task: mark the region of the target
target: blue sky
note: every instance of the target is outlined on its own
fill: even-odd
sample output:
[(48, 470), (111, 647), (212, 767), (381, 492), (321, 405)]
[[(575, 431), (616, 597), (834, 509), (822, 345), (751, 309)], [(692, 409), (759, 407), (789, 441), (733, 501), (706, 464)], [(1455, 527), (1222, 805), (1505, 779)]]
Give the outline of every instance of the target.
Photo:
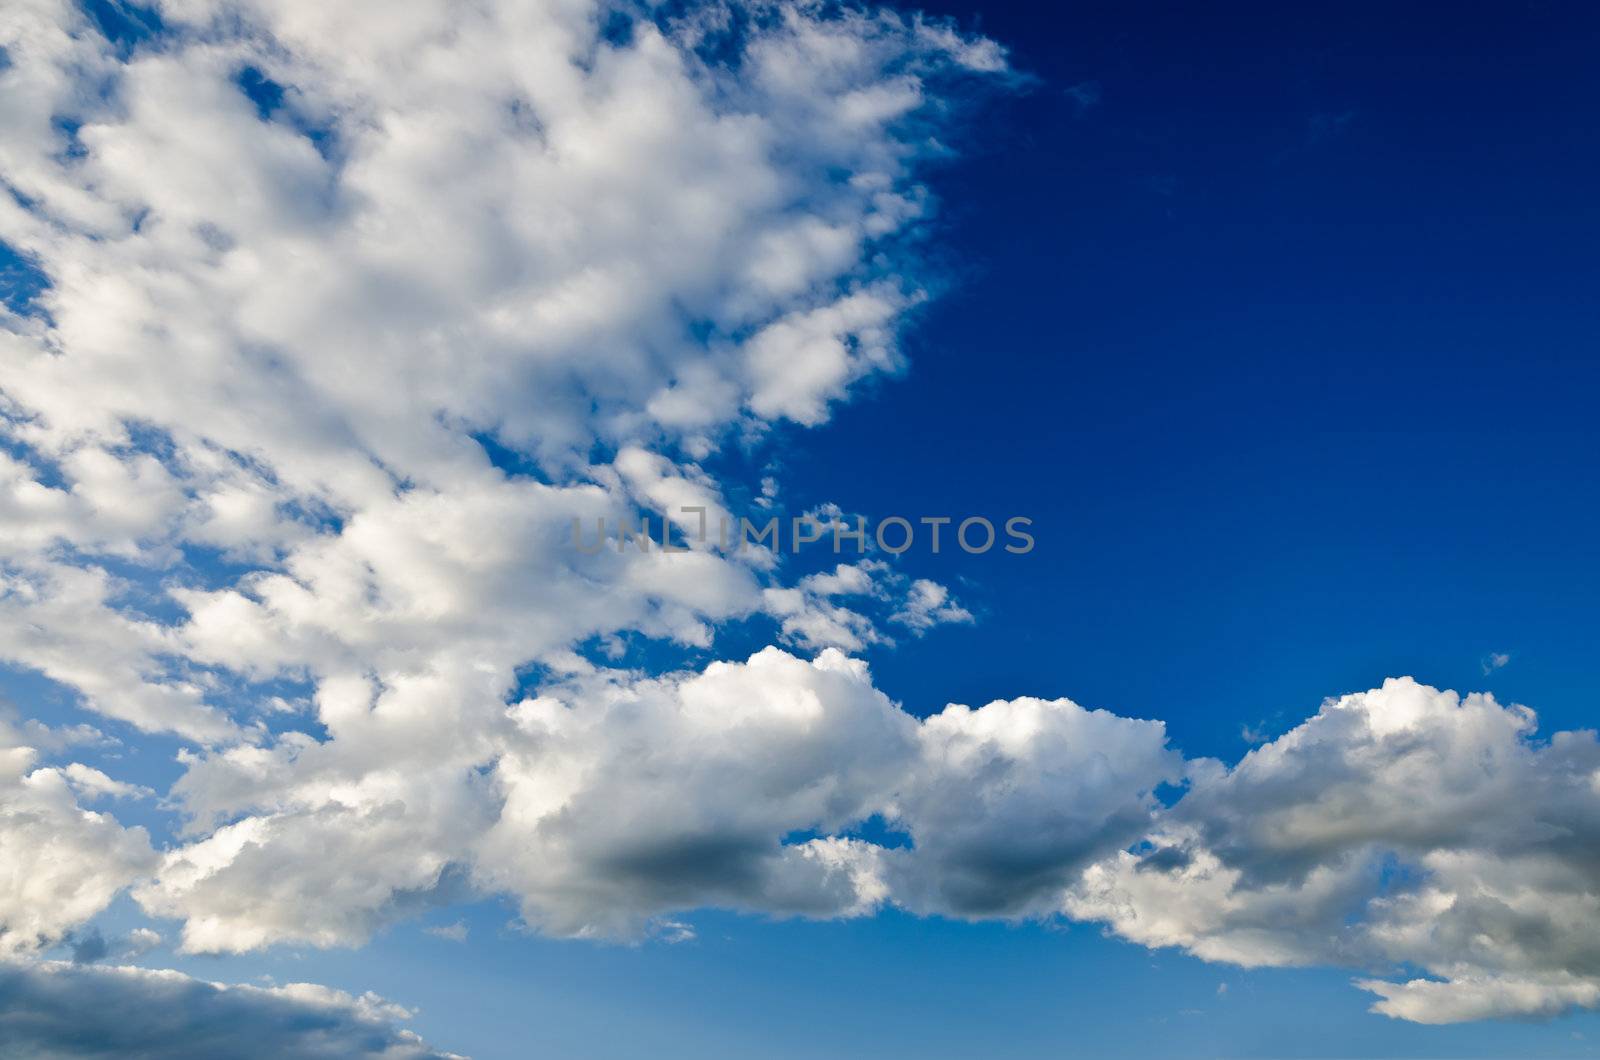
[[(155, 985), (123, 964), (264, 990), (187, 994), (194, 1020), (148, 1030), (173, 1055), (194, 1055), (219, 996), (357, 1056), (430, 1047), (481, 1058), (527, 1056), (1592, 1056), (1600, 1047), (1594, 733), (1600, 580), (1593, 172), (1596, 14), (1569, 3), (1467, 13), (1437, 7), (937, 4), (859, 19), (738, 3), (725, 26), (691, 3), (643, 21), (608, 5), (492, 4), (474, 21), (429, 4), (390, 22), (312, 4), (136, 7), (38, 2), (1, 39), (18, 115), (0, 134), (10, 198), (0, 216), (4, 418), (0, 798), (20, 874), (1, 902), (0, 1031), (93, 978), (135, 1007)], [(832, 555), (581, 558), (563, 546), (569, 517), (612, 519), (666, 500), (721, 503), (734, 513), (1029, 517), (1034, 551), (867, 556), (839, 589)], [(75, 1056), (134, 1032), (69, 1005), (59, 1034), (30, 1044)], [(910, 620), (920, 591), (952, 605)]]
[[(1030, 93), (988, 108), (974, 157), (937, 177), (961, 282), (925, 315), (906, 378), (839, 412), (828, 430), (797, 437), (790, 472), (848, 506), (1037, 512), (1041, 548), (1025, 562), (964, 561), (997, 619), (873, 660), (883, 679), (959, 688), (975, 702), (1003, 687), (1071, 688), (1072, 696), (1184, 725), (1183, 746), (1220, 755), (1241, 726), (1283, 711), (1290, 722), (1326, 695), (1403, 671), (1457, 689), (1484, 687), (1534, 705), (1552, 725), (1585, 725), (1592, 709), (1595, 485), (1594, 259), (1584, 250), (1596, 210), (1579, 177), (1598, 162), (1587, 103), (1594, 90), (1577, 9), (1568, 5), (1460, 19), (1429, 8), (1350, 5), (1313, 12), (1261, 6), (1220, 15), (1184, 5), (995, 6), (985, 6), (977, 23), (1012, 46), (1015, 64), (1040, 78)], [(1479, 663), (1490, 652), (1512, 652), (1515, 664), (1485, 677)], [(1065, 89), (1097, 83), (1100, 102), (1084, 110)], [(954, 638), (963, 640), (960, 667), (938, 665)]]

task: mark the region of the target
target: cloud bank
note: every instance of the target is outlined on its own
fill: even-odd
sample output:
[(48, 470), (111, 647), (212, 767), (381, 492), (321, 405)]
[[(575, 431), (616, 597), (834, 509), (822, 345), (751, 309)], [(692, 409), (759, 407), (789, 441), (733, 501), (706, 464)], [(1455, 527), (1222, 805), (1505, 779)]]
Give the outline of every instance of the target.
[(445, 1060), (452, 1055), (432, 1050), (413, 1033), (393, 1026), (412, 1014), (371, 994), (358, 997), (305, 982), (274, 987), (213, 984), (174, 972), (128, 967), (86, 967), (55, 962), (0, 966), (0, 1038), (5, 1041), (6, 1055), (21, 1060), (96, 1056), (196, 1058), (216, 1057), (342, 1060), (353, 1057), (389, 1060)]

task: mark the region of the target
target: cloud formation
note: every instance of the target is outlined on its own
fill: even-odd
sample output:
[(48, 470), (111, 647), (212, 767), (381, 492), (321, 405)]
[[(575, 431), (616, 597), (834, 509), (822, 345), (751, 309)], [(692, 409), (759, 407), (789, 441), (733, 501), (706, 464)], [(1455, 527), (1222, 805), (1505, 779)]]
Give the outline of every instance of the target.
[(1328, 701), (1314, 718), (1250, 752), (1232, 769), (1205, 759), (1191, 763), (1189, 788), (1139, 847), (1094, 866), (1067, 895), (1062, 909), (1072, 916), (1106, 921), (1120, 935), (1147, 945), (1181, 947), (1203, 958), (1249, 966), (1322, 964), (1423, 970), (1435, 978), (1360, 984), (1380, 995), (1375, 1011), (1420, 1022), (1551, 1014), (1600, 1000), (1600, 892), (1595, 855), (1600, 834), (1600, 744), (1592, 731), (1562, 732), (1538, 741), (1534, 712), (1479, 694), (1464, 696), (1393, 678), (1377, 689)]
[[(1080, 867), (1136, 839), (1149, 824), (1155, 786), (1181, 776), (1181, 759), (1166, 747), (1163, 726), (1085, 710), (1067, 701), (1017, 700), (914, 719), (874, 687), (864, 664), (829, 648), (811, 662), (769, 647), (743, 663), (714, 662), (703, 671), (644, 678), (609, 672), (578, 674), (507, 710), (488, 778), (451, 783), (450, 771), (349, 773), (335, 747), (306, 744), (293, 758), (243, 746), (195, 761), (178, 789), (188, 804), (226, 816), (247, 808), (227, 793), (274, 794), (271, 812), (259, 812), (174, 852), (138, 897), (152, 913), (185, 919), (184, 946), (198, 950), (244, 950), (275, 941), (356, 944), (462, 870), (477, 888), (517, 896), (526, 921), (540, 932), (579, 937), (640, 938), (661, 915), (708, 906), (812, 917), (860, 916), (890, 901), (923, 911), (965, 916), (1039, 914)], [(908, 838), (903, 847), (867, 842), (854, 832), (872, 816)]]
[(412, 1014), (370, 993), (359, 997), (308, 982), (271, 987), (214, 984), (175, 972), (128, 967), (88, 967), (58, 962), (41, 962), (29, 965), (0, 965), (0, 1040), (5, 1041), (6, 1055), (21, 1060), (115, 1056), (216, 1057), (330, 1060), (369, 1058), (388, 1060), (444, 1060), (451, 1055), (434, 1051), (413, 1033), (395, 1026)]
[(20, 744), (17, 734), (0, 722), (0, 894), (0, 957), (26, 954), (61, 940), (75, 927), (101, 911), (132, 880), (154, 868), (156, 855), (143, 828), (124, 828), (110, 814), (86, 808), (81, 804), (100, 796), (124, 794), (126, 789), (95, 769), (76, 763), (63, 768), (37, 767), (38, 751)]

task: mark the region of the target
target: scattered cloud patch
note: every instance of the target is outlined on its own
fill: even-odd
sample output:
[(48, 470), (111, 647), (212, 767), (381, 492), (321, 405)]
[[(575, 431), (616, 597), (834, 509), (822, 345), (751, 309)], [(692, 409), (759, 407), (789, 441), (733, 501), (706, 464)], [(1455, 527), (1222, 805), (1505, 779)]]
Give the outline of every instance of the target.
[(953, 601), (946, 586), (927, 579), (918, 579), (913, 582), (901, 608), (890, 616), (890, 621), (903, 625), (919, 635), (940, 624), (953, 623), (972, 623), (974, 619), (970, 611)]
[(469, 932), (468, 927), (464, 921), (458, 920), (448, 924), (431, 926), (424, 929), (428, 934), (454, 942), (462, 942), (467, 939)]
[(1091, 80), (1070, 85), (1062, 91), (1073, 106), (1075, 114), (1080, 117), (1101, 104), (1103, 99), (1103, 91), (1100, 82)]

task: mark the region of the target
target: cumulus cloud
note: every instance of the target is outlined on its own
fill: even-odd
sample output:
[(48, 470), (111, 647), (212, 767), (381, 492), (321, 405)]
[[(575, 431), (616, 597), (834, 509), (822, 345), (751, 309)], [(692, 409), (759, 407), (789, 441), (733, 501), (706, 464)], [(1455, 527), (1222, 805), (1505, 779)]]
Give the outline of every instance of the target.
[(909, 833), (913, 847), (898, 855), (896, 890), (898, 902), (916, 911), (975, 917), (1041, 915), (1087, 864), (1137, 839), (1149, 825), (1156, 806), (1154, 789), (1181, 776), (1181, 757), (1167, 748), (1164, 724), (1085, 709), (1069, 700), (1020, 699), (992, 702), (976, 710), (955, 704), (919, 725), (919, 764), (900, 782), (889, 816)]
[[(768, 648), (743, 664), (717, 663), (696, 674), (625, 684), (578, 687), (516, 707), (514, 749), (498, 763), (506, 804), (478, 859), (497, 887), (522, 896), (525, 918), (545, 931), (582, 935), (635, 934), (649, 916), (711, 904), (784, 915), (849, 916), (873, 911), (885, 902), (954, 915), (1022, 915), (1038, 909), (1082, 864), (1131, 840), (1148, 823), (1154, 786), (1178, 771), (1160, 725), (1086, 711), (1065, 700), (996, 702), (976, 710), (955, 706), (919, 722), (874, 688), (864, 665), (830, 649), (811, 662)], [(871, 844), (849, 833), (874, 814), (908, 837), (904, 848)]]
[(106, 907), (119, 891), (155, 868), (155, 855), (143, 828), (124, 828), (110, 815), (84, 808), (79, 802), (84, 787), (90, 796), (107, 793), (105, 774), (75, 763), (65, 768), (37, 767), (38, 751), (16, 743), (16, 734), (0, 723), (0, 885), (0, 956), (27, 955), (58, 941)]
[[(169, 853), (156, 878), (136, 892), (146, 910), (185, 920), (182, 944), (193, 951), (242, 950), (284, 940), (326, 945), (359, 943), (384, 924), (462, 888), (513, 895), (532, 929), (561, 936), (643, 939), (674, 913), (712, 905), (778, 916), (862, 916), (890, 902), (917, 911), (969, 917), (1046, 915), (1075, 872), (1138, 838), (1152, 821), (1155, 787), (1181, 777), (1181, 758), (1166, 748), (1164, 727), (1058, 701), (1020, 699), (914, 718), (874, 687), (865, 664), (831, 648), (810, 661), (770, 647), (746, 660), (652, 678), (621, 671), (586, 671), (552, 683), (506, 710), (481, 783), (451, 785), (448, 767), (419, 774), (351, 768), (335, 745), (302, 744), (294, 760), (264, 749), (239, 748), (194, 762), (178, 789), (188, 804), (227, 816), (274, 793), (271, 806)], [(867, 842), (858, 831), (873, 816), (907, 840), (901, 845)]]
[[(162, 4), (156, 40), (113, 45), (78, 6), (59, 0), (30, 0), (7, 21), (0, 159), (15, 195), (0, 205), (0, 236), (41, 275), (42, 291), (0, 331), (5, 451), (0, 457), (0, 610), (8, 659), (77, 691), (87, 706), (138, 726), (215, 744), (248, 737), (214, 689), (224, 673), (258, 679), (488, 664), (504, 675), (589, 637), (628, 631), (705, 646), (711, 623), (761, 610), (756, 556), (576, 556), (566, 533), (573, 520), (618, 519), (635, 500), (695, 496), (715, 507), (719, 488), (678, 462), (780, 420), (819, 424), (856, 379), (897, 365), (897, 333), (922, 292), (911, 232), (929, 208), (918, 167), (939, 152), (928, 125), (940, 82), (1004, 69), (998, 48), (917, 18), (757, 2), (615, 27), (595, 4), (414, 5), (406, 12), (304, 3)], [(177, 570), (156, 594), (190, 616), (176, 625), (142, 615), (100, 557)], [(202, 559), (215, 551), (244, 571), (222, 575)]]
[[(1594, 1002), (1597, 904), (1591, 853), (1600, 819), (1600, 750), (1591, 732), (1536, 739), (1532, 711), (1395, 679), (1378, 689), (1329, 701), (1317, 715), (1229, 766), (1170, 750), (1162, 724), (1088, 710), (1065, 700), (1014, 699), (913, 718), (874, 687), (863, 663), (832, 649), (809, 661), (769, 648), (746, 661), (654, 678), (598, 669), (575, 674), (509, 709), (488, 783), (473, 795), (475, 809), (428, 815), (425, 779), (391, 810), (321, 828), (319, 809), (266, 818), (274, 827), (244, 836), (236, 825), (178, 852), (141, 896), (151, 910), (186, 918), (191, 949), (242, 949), (281, 939), (356, 943), (457, 869), (471, 888), (514, 895), (530, 928), (566, 937), (647, 938), (682, 911), (710, 905), (780, 916), (855, 917), (891, 904), (918, 913), (980, 919), (1064, 916), (1102, 921), (1134, 943), (1181, 947), (1207, 960), (1250, 966), (1332, 964), (1361, 969), (1424, 968), (1434, 979), (1359, 981), (1381, 997), (1375, 1011), (1421, 1022), (1553, 1013)], [(268, 788), (264, 763), (239, 752), (196, 764), (188, 779), (223, 790)], [(326, 853), (337, 832), (353, 836), (348, 864)], [(876, 817), (892, 838), (867, 841), (859, 828)], [(420, 823), (450, 821), (448, 840)], [(1164, 804), (1156, 794), (1174, 784), (1182, 795)], [(254, 771), (254, 784), (237, 784), (233, 770)], [(336, 797), (359, 806), (350, 787)]]
[(1192, 762), (1190, 787), (1140, 846), (1094, 866), (1067, 894), (1063, 909), (1072, 916), (1104, 920), (1119, 934), (1147, 945), (1179, 946), (1204, 958), (1249, 966), (1329, 963), (1363, 967), (1419, 967), (1436, 977), (1398, 983), (1366, 978), (1360, 985), (1381, 995), (1375, 1011), (1422, 1022), (1555, 1013), (1573, 1005), (1594, 1006), (1600, 966), (1600, 900), (1594, 852), (1600, 839), (1600, 747), (1593, 732), (1564, 732), (1539, 741), (1533, 711), (1479, 694), (1464, 697), (1394, 678), (1377, 689), (1328, 701), (1314, 718), (1250, 752), (1232, 769), (1211, 761)]
[(883, 897), (875, 849), (840, 837), (784, 845), (786, 836), (807, 830), (836, 832), (868, 814), (912, 753), (914, 722), (872, 687), (862, 664), (829, 649), (813, 664), (770, 648), (743, 664), (714, 663), (702, 674), (636, 682), (593, 684), (522, 703), (512, 711), (517, 733), (495, 772), (506, 801), (479, 854), (485, 874), (500, 887), (520, 896), (526, 920), (552, 933), (602, 936), (636, 933), (650, 916), (709, 904), (824, 916), (869, 911)]
[(395, 1025), (412, 1017), (410, 1012), (370, 993), (358, 997), (317, 984), (297, 983), (273, 987), (215, 984), (174, 972), (128, 967), (88, 967), (58, 962), (41, 962), (28, 965), (0, 964), (0, 1033), (8, 1056), (19, 1060), (116, 1056), (280, 1058), (382, 1058), (386, 1060), (419, 1060), (450, 1057), (429, 1047), (414, 1034)]
[[(161, 3), (150, 39), (109, 41), (86, 10), (61, 0), (30, 0), (6, 24), (0, 159), (13, 195), (0, 205), (0, 236), (39, 275), (39, 291), (0, 330), (5, 449), (0, 461), (0, 652), (76, 693), (85, 708), (193, 743), (170, 798), (188, 824), (134, 893), (150, 913), (182, 919), (181, 945), (191, 951), (360, 941), (393, 918), (467, 887), (508, 887), (551, 931), (616, 931), (689, 900), (828, 914), (877, 902), (878, 853), (845, 836), (783, 845), (793, 829), (843, 827), (905, 767), (912, 723), (860, 677), (820, 698), (819, 757), (797, 757), (793, 793), (765, 796), (756, 754), (791, 731), (756, 699), (748, 730), (722, 736), (727, 765), (752, 789), (751, 822), (727, 827), (710, 791), (640, 788), (652, 798), (689, 800), (678, 827), (652, 840), (624, 821), (575, 837), (536, 815), (548, 760), (586, 771), (564, 813), (601, 819), (629, 802), (627, 722), (654, 704), (663, 733), (689, 742), (716, 729), (693, 708), (749, 668), (653, 678), (594, 671), (576, 647), (626, 632), (703, 649), (721, 621), (765, 613), (806, 649), (887, 643), (870, 618), (832, 602), (859, 589), (892, 608), (888, 589), (814, 579), (786, 586), (769, 552), (700, 547), (675, 556), (574, 548), (571, 525), (618, 524), (636, 509), (725, 513), (720, 486), (694, 464), (730, 437), (752, 438), (779, 421), (817, 425), (860, 378), (899, 367), (897, 334), (923, 295), (914, 231), (931, 206), (919, 172), (945, 149), (932, 134), (945, 82), (1005, 71), (998, 47), (916, 16), (757, 2), (630, 19), (598, 4), (414, 4), (404, 12), (313, 3)], [(680, 838), (723, 844), (732, 884), (673, 880)], [(260, 718), (286, 681), (304, 688), (318, 731), (272, 733)], [(108, 775), (81, 766), (37, 775), (87, 800), (141, 795)], [(762, 656), (748, 665), (827, 685), (850, 666)], [(566, 682), (506, 711), (530, 666)], [(870, 734), (849, 754), (851, 723), (904, 730), (900, 745)], [(571, 895), (609, 870), (622, 882), (584, 904)], [(663, 763), (693, 765), (693, 742), (660, 749)], [(540, 714), (565, 694), (573, 721)], [(539, 866), (516, 841), (556, 859)]]

